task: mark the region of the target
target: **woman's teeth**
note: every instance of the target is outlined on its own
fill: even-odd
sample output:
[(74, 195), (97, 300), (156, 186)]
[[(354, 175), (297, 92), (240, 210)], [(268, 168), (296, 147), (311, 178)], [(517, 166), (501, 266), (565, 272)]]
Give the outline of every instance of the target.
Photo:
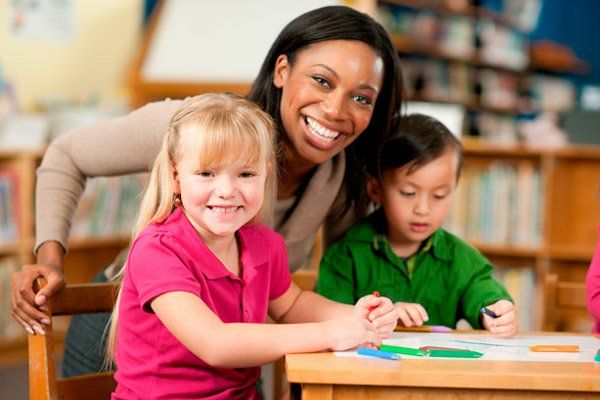
[(331, 130), (325, 127), (320, 124), (315, 120), (309, 117), (306, 117), (305, 120), (308, 127), (310, 133), (318, 139), (325, 142), (330, 142), (336, 139), (340, 134), (340, 132)]

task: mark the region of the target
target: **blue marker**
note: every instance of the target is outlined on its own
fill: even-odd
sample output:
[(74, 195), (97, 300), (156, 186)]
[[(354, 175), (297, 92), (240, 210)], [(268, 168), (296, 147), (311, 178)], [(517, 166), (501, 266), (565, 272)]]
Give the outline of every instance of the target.
[(401, 357), (397, 354), (392, 352), (379, 350), (375, 349), (361, 347), (357, 349), (357, 354), (367, 356), (385, 359), (395, 360), (399, 360)]

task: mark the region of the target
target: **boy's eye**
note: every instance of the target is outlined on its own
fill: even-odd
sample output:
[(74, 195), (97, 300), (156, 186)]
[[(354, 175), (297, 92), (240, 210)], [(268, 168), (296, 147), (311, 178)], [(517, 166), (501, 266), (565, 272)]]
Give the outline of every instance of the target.
[(331, 86), (328, 80), (320, 76), (315, 76), (317, 75), (313, 76), (311, 78), (319, 84), (326, 87), (331, 87)]
[(442, 200), (446, 198), (448, 196), (445, 194), (435, 194), (433, 195), (434, 199), (438, 200)]
[(372, 105), (373, 102), (372, 99), (366, 96), (361, 95), (357, 95), (353, 97), (355, 101), (362, 105), (366, 105), (367, 106)]
[(405, 191), (400, 191), (400, 194), (403, 196), (407, 197), (411, 197), (415, 195), (415, 192)]

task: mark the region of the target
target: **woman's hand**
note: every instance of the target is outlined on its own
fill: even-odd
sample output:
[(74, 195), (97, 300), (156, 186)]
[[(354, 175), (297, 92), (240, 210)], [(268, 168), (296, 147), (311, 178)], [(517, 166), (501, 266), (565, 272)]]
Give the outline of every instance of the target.
[(503, 337), (509, 336), (515, 334), (518, 329), (518, 321), (516, 308), (513, 303), (507, 300), (500, 300), (495, 303), (486, 307), (498, 316), (497, 318), (492, 318), (482, 313), (484, 327), (489, 330), (492, 334)]
[(381, 346), (382, 341), (374, 325), (366, 319), (355, 316), (347, 316), (345, 317), (337, 318), (321, 322), (325, 335), (328, 339), (328, 347), (333, 351), (341, 351), (360, 346), (377, 347)]
[(355, 316), (366, 319), (374, 325), (381, 338), (386, 338), (390, 336), (397, 324), (398, 318), (398, 312), (389, 298), (371, 295), (367, 295), (358, 300), (354, 308), (353, 313)]
[[(38, 264), (24, 265), (20, 271), (13, 273), (11, 280), (11, 316), (31, 334), (44, 334), (43, 325), (50, 325), (50, 318), (44, 313), (46, 300), (64, 287), (66, 282), (62, 269), (62, 246), (56, 242), (45, 242), (38, 251)], [(36, 294), (33, 291), (33, 283), (39, 276), (47, 279), (47, 285)]]
[(398, 313), (398, 317), (401, 321), (403, 325), (407, 327), (416, 326), (421, 326), (428, 321), (428, 315), (426, 311), (422, 305), (415, 303), (398, 302), (394, 304)]

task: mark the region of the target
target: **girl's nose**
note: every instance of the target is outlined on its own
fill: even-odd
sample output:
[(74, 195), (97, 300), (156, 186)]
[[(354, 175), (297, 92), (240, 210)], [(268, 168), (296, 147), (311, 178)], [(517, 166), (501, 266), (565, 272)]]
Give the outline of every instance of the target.
[(235, 191), (235, 184), (230, 177), (222, 177), (217, 181), (216, 191), (217, 195), (222, 198), (231, 198)]

